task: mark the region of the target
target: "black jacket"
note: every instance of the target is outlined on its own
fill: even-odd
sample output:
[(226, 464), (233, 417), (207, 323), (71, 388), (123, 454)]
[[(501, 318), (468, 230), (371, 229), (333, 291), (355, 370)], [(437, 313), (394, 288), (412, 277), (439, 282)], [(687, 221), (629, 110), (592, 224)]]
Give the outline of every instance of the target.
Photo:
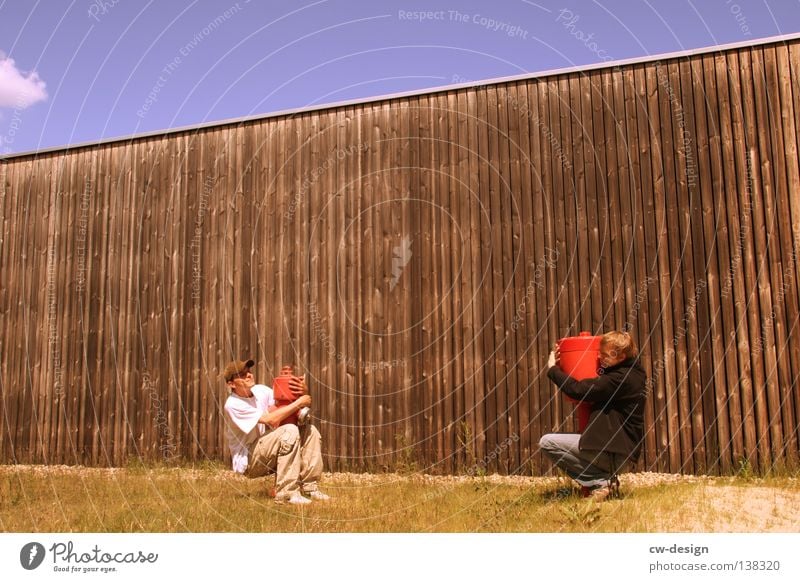
[(548, 376), (565, 394), (576, 400), (591, 403), (590, 421), (580, 438), (579, 445), (580, 450), (599, 451), (620, 454), (633, 460), (638, 458), (644, 434), (644, 407), (646, 396), (646, 375), (637, 358), (630, 358), (606, 370), (598, 377), (579, 381), (572, 378), (556, 366), (549, 369)]

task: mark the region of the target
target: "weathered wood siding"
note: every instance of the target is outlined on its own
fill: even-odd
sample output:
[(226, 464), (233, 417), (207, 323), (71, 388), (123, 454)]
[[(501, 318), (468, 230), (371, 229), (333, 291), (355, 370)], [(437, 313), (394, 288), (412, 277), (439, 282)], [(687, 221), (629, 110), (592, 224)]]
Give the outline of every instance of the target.
[(543, 432), (573, 429), (572, 409), (542, 375), (548, 352), (555, 339), (584, 330), (630, 329), (639, 341), (652, 384), (642, 467), (657, 471), (730, 472), (746, 462), (757, 469), (798, 460), (800, 340), (798, 292), (800, 225), (798, 138), (800, 130), (800, 42), (793, 42), (399, 98), (0, 161), (0, 392), (0, 461), (118, 465), (130, 459), (224, 458), (221, 407), (227, 392), (218, 374), (228, 359), (249, 355), (258, 360), (258, 378), (267, 383), (282, 364), (293, 362), (308, 374), (329, 468), (378, 469), (413, 463), (428, 471), (547, 471), (536, 444)]

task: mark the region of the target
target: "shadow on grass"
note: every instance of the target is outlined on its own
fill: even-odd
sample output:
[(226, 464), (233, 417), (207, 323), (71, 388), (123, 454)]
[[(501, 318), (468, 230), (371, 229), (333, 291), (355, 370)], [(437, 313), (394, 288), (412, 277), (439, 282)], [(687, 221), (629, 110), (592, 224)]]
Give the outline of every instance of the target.
[[(550, 503), (564, 501), (579, 501), (584, 500), (588, 502), (592, 498), (589, 496), (585, 497), (582, 493), (581, 489), (576, 487), (561, 487), (554, 490), (549, 490), (540, 492), (536, 495), (540, 501)], [(625, 500), (627, 496), (625, 491), (620, 491), (618, 494), (608, 497), (606, 501), (615, 500)]]

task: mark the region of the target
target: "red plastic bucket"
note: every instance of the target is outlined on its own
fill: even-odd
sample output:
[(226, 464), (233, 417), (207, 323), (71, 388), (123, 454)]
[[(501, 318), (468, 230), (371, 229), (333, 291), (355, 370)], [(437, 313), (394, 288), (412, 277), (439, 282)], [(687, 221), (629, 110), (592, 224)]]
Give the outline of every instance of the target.
[[(293, 376), (293, 369), (289, 366), (284, 366), (281, 371), (280, 375), (274, 378), (273, 383), (273, 396), (276, 402), (276, 407), (281, 408), (294, 402), (297, 398), (291, 391), (289, 387), (289, 383)], [(298, 413), (294, 413), (280, 422), (281, 426), (287, 424), (297, 424), (298, 420)]]
[[(599, 364), (599, 349), (602, 336), (592, 336), (589, 332), (583, 331), (577, 336), (563, 338), (558, 341), (560, 355), (559, 364), (560, 368), (576, 380), (582, 380), (597, 377)], [(591, 407), (590, 403), (577, 401), (568, 397), (570, 401), (577, 402), (578, 428), (582, 433), (588, 424)]]

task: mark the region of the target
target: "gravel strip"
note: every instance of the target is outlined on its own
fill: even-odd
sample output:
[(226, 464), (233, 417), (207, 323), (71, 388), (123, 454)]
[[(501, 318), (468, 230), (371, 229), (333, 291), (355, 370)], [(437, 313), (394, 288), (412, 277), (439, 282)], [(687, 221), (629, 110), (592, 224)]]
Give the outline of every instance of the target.
[[(446, 486), (479, 482), (497, 485), (505, 485), (529, 487), (535, 486), (546, 487), (566, 484), (566, 479), (557, 477), (532, 477), (495, 474), (477, 477), (471, 476), (443, 476), (418, 473), (410, 474), (381, 474), (336, 472), (324, 474), (323, 479), (327, 483), (348, 486), (364, 486), (387, 485), (403, 480), (425, 485)], [(127, 472), (135, 474), (148, 474), (154, 478), (164, 478), (177, 477), (188, 480), (240, 481), (246, 478), (225, 470), (216, 471), (209, 469), (177, 468), (147, 468), (130, 470), (123, 468), (99, 468), (79, 466), (55, 465), (0, 465), (0, 473), (9, 474), (30, 474), (44, 477), (64, 475), (79, 476), (100, 475), (111, 477), (123, 475)], [(622, 474), (620, 478), (621, 486), (636, 488), (678, 483), (711, 483), (729, 478), (648, 472)], [(760, 480), (752, 479), (754, 484)]]

